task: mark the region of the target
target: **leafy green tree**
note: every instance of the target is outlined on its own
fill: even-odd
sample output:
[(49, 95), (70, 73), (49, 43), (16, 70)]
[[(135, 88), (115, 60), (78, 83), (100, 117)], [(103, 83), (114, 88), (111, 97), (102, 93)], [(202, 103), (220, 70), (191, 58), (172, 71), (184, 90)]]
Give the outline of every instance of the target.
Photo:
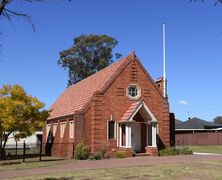
[(214, 123), (222, 124), (222, 116), (216, 116), (213, 120)]
[(113, 57), (114, 55), (116, 59), (118, 59), (122, 55), (118, 53), (113, 54), (113, 51), (114, 47), (118, 44), (117, 40), (109, 36), (105, 35), (95, 35), (91, 34), (89, 35), (82, 35), (78, 37), (74, 38), (74, 43), (72, 47), (67, 50), (61, 51), (60, 54), (60, 59), (58, 60), (58, 64), (62, 66), (64, 69), (68, 69), (68, 73), (69, 77), (68, 82), (68, 86), (74, 84), (87, 77), (108, 66), (114, 62)]
[(44, 108), (45, 104), (41, 102), (36, 98), (28, 95), (22, 87), (18, 85), (3, 85), (2, 89), (0, 89), (0, 146), (1, 156), (4, 157), (5, 153), (5, 148), (8, 138), (12, 133), (16, 133), (16, 138), (23, 138), (31, 135), (39, 128), (43, 127), (46, 120), (49, 114)]

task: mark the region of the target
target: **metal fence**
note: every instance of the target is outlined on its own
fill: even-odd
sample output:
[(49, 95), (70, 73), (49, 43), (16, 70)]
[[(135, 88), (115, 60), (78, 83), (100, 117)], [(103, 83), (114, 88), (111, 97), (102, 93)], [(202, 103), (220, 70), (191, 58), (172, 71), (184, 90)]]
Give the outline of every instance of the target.
[(52, 143), (54, 144), (46, 143), (47, 144), (39, 143), (27, 143), (24, 141), (25, 142), (10, 144), (6, 145), (5, 152), (5, 156), (0, 158), (0, 161), (15, 161), (15, 160), (20, 162), (37, 161), (47, 160), (58, 159), (65, 159), (58, 156), (56, 157), (58, 158), (52, 157), (53, 153), (52, 152), (54, 146), (54, 148), (59, 145), (60, 147), (67, 146), (74, 147), (74, 144), (72, 143)]

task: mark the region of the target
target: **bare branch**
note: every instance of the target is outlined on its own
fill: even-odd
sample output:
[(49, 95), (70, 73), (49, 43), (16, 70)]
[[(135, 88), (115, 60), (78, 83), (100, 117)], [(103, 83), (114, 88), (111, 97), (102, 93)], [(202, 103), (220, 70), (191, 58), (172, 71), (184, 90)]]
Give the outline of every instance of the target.
[(31, 24), (33, 31), (36, 31), (34, 24), (31, 19), (31, 18), (28, 14), (22, 13), (17, 12), (13, 11), (10, 10), (5, 8), (5, 10), (4, 8), (5, 14), (8, 19), (8, 21), (9, 19), (11, 23), (12, 22), (11, 19), (11, 15), (18, 16), (16, 17), (21, 17), (27, 22)]
[(5, 8), (5, 5), (10, 2), (7, 0), (2, 0), (1, 4), (0, 5), (0, 16), (2, 14)]

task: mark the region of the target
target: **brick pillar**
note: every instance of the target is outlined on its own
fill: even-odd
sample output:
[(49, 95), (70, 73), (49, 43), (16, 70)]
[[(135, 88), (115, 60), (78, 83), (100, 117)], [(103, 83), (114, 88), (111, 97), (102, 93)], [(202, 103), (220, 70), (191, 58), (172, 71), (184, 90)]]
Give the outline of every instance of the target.
[(158, 147), (163, 148), (167, 146), (170, 146), (170, 122), (169, 105), (168, 100), (166, 97), (164, 100), (163, 98), (162, 109), (162, 118), (159, 122), (159, 138)]
[(158, 156), (158, 148), (156, 147), (148, 146), (144, 149), (146, 149), (146, 154), (150, 155), (151, 156)]
[(103, 145), (102, 139), (104, 139), (103, 134), (102, 132), (103, 128), (101, 124), (102, 124), (102, 95), (97, 94), (93, 96), (95, 97), (94, 98), (92, 104), (92, 114), (91, 131), (91, 151), (94, 152), (100, 149), (102, 147), (100, 146), (105, 146), (105, 144)]
[(46, 123), (43, 130), (42, 145), (42, 151), (43, 155), (45, 152), (46, 144), (48, 136), (47, 131), (47, 127), (50, 123), (50, 128), (48, 132), (48, 133), (51, 132), (52, 134), (53, 131), (52, 122), (47, 124), (47, 121)]
[(46, 136), (46, 134), (47, 122), (45, 122), (45, 127), (44, 125), (43, 130), (42, 143), (42, 152), (44, 155), (45, 151), (46, 139), (47, 139)]
[(60, 151), (61, 156), (65, 157), (67, 158), (71, 156), (69, 153), (69, 133), (70, 135), (69, 130), (70, 130), (69, 125), (69, 120), (70, 119), (66, 118), (66, 124), (65, 129), (61, 143), (61, 153)]
[(61, 129), (60, 126), (60, 121), (58, 121), (57, 124), (57, 128), (54, 138), (54, 140), (52, 148), (52, 156), (61, 156), (60, 154), (61, 144), (60, 129)]

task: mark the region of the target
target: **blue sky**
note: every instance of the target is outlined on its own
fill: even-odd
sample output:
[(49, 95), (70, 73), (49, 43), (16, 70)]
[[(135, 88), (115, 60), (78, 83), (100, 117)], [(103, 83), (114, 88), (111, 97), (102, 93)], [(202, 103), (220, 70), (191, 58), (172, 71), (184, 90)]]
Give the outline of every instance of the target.
[(51, 105), (67, 86), (67, 72), (57, 65), (60, 51), (71, 47), (74, 38), (82, 34), (106, 34), (116, 38), (120, 42), (115, 50), (121, 53), (125, 56), (134, 51), (152, 77), (156, 79), (162, 75), (162, 23), (166, 23), (167, 39), (167, 67), (168, 93), (170, 105), (170, 111), (174, 112), (177, 118), (185, 120), (189, 117), (198, 117), (209, 121), (218, 115), (222, 115), (222, 100), (221, 96), (222, 88), (221, 78), (222, 56), (221, 46), (222, 42), (222, 25), (221, 21), (222, 13), (222, 5), (214, 6), (214, 0), (207, 0), (203, 3), (197, 2), (189, 3), (189, 0), (93, 0), (73, 0), (73, 2), (54, 3), (54, 0), (49, 3), (20, 3), (23, 1), (17, 1), (10, 5), (10, 9), (21, 10), (30, 14), (35, 25), (37, 31), (33, 32), (31, 26), (23, 20), (18, 18), (13, 19), (13, 25), (4, 19), (0, 18), (0, 32), (1, 30), (0, 42), (2, 45), (2, 52), (0, 56), (0, 86), (4, 84), (13, 84), (17, 83), (21, 85), (26, 89), (28, 93), (37, 97), (46, 104), (47, 109)]

